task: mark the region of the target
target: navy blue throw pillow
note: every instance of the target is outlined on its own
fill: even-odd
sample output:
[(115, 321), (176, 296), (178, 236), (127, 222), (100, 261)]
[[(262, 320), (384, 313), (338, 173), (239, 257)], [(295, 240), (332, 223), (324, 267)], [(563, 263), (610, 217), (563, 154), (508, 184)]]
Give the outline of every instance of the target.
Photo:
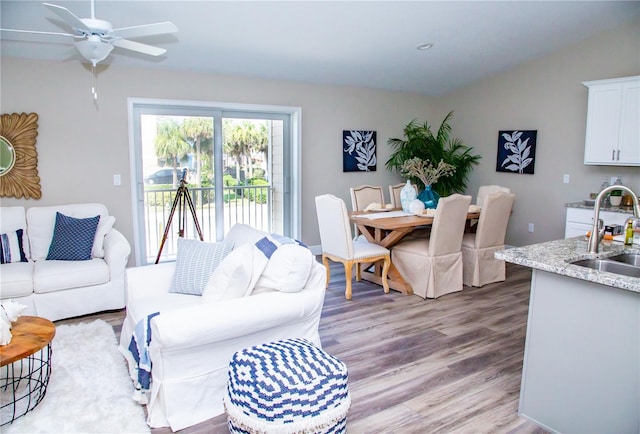
[(91, 259), (92, 249), (97, 228), (100, 219), (99, 215), (94, 217), (81, 219), (70, 217), (57, 212), (55, 226), (52, 240), (46, 260), (57, 260), (80, 261)]

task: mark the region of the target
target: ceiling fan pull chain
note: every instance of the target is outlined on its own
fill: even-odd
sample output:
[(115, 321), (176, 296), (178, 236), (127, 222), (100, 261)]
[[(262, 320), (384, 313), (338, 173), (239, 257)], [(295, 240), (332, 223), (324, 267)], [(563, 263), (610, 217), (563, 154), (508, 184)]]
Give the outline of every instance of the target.
[(96, 65), (94, 62), (92, 65), (92, 93), (94, 101), (95, 102), (96, 102), (98, 97), (97, 90), (97, 82), (95, 69)]

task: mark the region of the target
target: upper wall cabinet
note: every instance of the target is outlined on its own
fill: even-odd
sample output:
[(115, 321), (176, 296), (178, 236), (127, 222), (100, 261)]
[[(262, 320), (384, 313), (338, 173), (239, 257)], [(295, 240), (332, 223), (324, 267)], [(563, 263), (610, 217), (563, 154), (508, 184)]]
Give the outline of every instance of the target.
[(640, 76), (584, 82), (582, 84), (588, 88), (588, 104), (584, 164), (595, 165), (640, 166)]

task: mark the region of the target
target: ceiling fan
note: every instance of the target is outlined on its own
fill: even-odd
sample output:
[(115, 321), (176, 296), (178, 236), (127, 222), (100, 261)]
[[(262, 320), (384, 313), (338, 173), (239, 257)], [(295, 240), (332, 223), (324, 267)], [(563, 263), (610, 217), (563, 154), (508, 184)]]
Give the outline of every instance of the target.
[(110, 22), (102, 20), (96, 18), (94, 0), (91, 0), (91, 18), (79, 18), (67, 8), (49, 3), (42, 4), (53, 12), (71, 28), (72, 33), (66, 33), (12, 29), (0, 29), (5, 32), (29, 33), (33, 34), (67, 36), (79, 40), (73, 44), (81, 55), (95, 66), (110, 54), (114, 46), (124, 49), (153, 56), (159, 56), (165, 53), (165, 49), (125, 39), (178, 32), (177, 26), (170, 22), (164, 22), (121, 28), (114, 28)]

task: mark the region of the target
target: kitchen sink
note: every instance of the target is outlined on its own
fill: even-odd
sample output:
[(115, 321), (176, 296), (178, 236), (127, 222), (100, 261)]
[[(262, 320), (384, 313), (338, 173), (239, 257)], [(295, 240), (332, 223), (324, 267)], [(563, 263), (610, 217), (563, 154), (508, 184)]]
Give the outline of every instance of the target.
[(632, 265), (638, 267), (640, 267), (640, 254), (628, 253), (624, 253), (626, 254), (617, 255), (612, 257), (606, 258), (615, 261)]
[[(572, 264), (601, 271), (632, 277), (640, 278), (640, 266), (638, 266), (616, 260), (611, 260), (614, 258), (610, 258), (606, 259), (588, 259), (572, 262)], [(624, 254), (626, 255), (618, 255), (618, 257), (625, 256), (634, 256), (632, 255)], [(640, 255), (634, 255), (639, 257)]]

